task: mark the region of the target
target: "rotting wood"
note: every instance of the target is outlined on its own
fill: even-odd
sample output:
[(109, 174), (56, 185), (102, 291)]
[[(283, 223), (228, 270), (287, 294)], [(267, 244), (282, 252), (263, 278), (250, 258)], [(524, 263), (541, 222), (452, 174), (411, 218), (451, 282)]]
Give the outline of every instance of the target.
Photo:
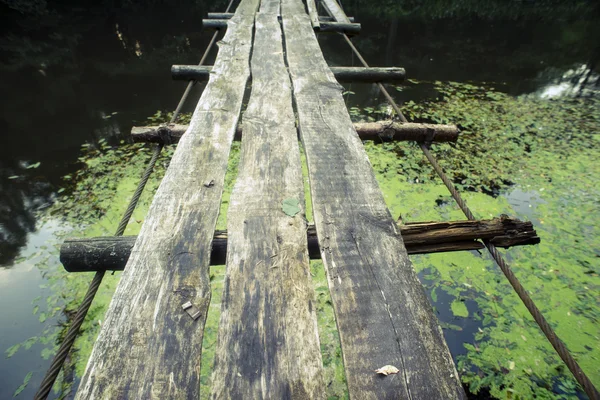
[(276, 0), (262, 0), (260, 13), (256, 15), (254, 44), (251, 63), (252, 91), (243, 119), (245, 134), (242, 139), (239, 172), (231, 197), (227, 217), (229, 234), (226, 271), (212, 382), (212, 399), (325, 399), (325, 389), (316, 315), (316, 303), (310, 272), (304, 213), (298, 207), (298, 214), (292, 216), (282, 212), (282, 204), (287, 198), (303, 203), (303, 185), (299, 146), (295, 127), (289, 76), (284, 64), (281, 31), (277, 16), (280, 2)]
[[(414, 123), (400, 123), (392, 121), (377, 121), (379, 122), (355, 123), (354, 127), (358, 134), (361, 140), (372, 140), (378, 142), (398, 141), (437, 142), (455, 142), (458, 138), (460, 131), (455, 125), (445, 125)], [(169, 143), (177, 143), (186, 130), (188, 125), (173, 124), (173, 125), (150, 126), (132, 127), (131, 135), (134, 142)], [(241, 126), (238, 126), (234, 140), (240, 140), (242, 136), (242, 131)]]
[(350, 23), (348, 18), (340, 6), (337, 0), (321, 0), (324, 6), (330, 13), (337, 22), (342, 23)]
[[(396, 67), (330, 67), (336, 79), (340, 82), (356, 82), (365, 83), (388, 82), (402, 82), (405, 78), (405, 72), (404, 68)], [(186, 65), (173, 65), (171, 69), (172, 78), (175, 80), (188, 80), (205, 81), (209, 79), (212, 67), (210, 66)]]
[[(152, 203), (125, 270), (110, 305), (77, 393), (76, 399), (110, 399), (133, 398), (137, 399), (198, 398), (203, 330), (210, 299), (209, 264), (210, 248), (218, 214), (230, 147), (238, 121), (246, 84), (249, 77), (249, 59), (254, 17), (259, 0), (242, 0), (230, 22), (230, 27), (221, 42), (213, 73), (197, 105), (188, 131), (181, 140)], [(195, 321), (181, 306), (188, 301), (202, 314)]]
[[(420, 254), (449, 251), (474, 250), (484, 248), (483, 244), (477, 240), (487, 239), (497, 247), (507, 247), (536, 244), (540, 242), (531, 222), (507, 218), (497, 218), (492, 220), (412, 223), (399, 226), (408, 254)], [(67, 239), (60, 248), (60, 260), (67, 272), (87, 272), (101, 270), (123, 270), (129, 257), (136, 238), (135, 236), (126, 236), (122, 237), (106, 237)], [(227, 231), (214, 231), (210, 265), (221, 265), (225, 263), (227, 244)], [(315, 229), (313, 225), (309, 225), (307, 230), (308, 250), (311, 259), (320, 259), (320, 253)]]
[[(362, 144), (351, 122), (342, 95), (342, 87), (336, 82), (323, 57), (314, 32), (299, 0), (282, 0), (282, 13), (287, 61), (292, 81), (301, 139), (306, 153), (314, 216), (322, 257), (325, 264), (341, 342), (344, 364), (350, 397), (357, 399), (445, 399), (466, 398), (440, 327), (406, 252), (400, 233), (387, 208)], [(379, 376), (375, 370), (385, 365), (393, 365), (401, 370), (399, 374), (386, 377)]]
[(224, 29), (228, 27), (227, 23), (229, 19), (203, 19), (202, 21), (202, 25), (204, 29)]

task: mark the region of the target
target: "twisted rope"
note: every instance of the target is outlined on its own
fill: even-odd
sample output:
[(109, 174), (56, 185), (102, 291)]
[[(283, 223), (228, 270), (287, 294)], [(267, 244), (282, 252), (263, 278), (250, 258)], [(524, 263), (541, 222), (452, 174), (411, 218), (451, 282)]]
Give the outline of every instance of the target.
[[(46, 399), (50, 392), (78, 335), (89, 309), (105, 275), (105, 271), (98, 271), (93, 278), (72, 322), (49, 368), (46, 373), (34, 398), (36, 400), (42, 400)], [(157, 144), (154, 148), (151, 158), (130, 201), (128, 206), (121, 219), (116, 231), (115, 236), (122, 236), (136, 207), (140, 197), (154, 169), (157, 160), (164, 146), (163, 144)], [(176, 121), (196, 81), (190, 80), (170, 120), (171, 125)], [(198, 65), (203, 65), (209, 53), (216, 41), (219, 32), (216, 30)], [(234, 2), (231, 0), (225, 12), (228, 12)]]
[[(559, 356), (567, 366), (577, 381), (583, 388), (585, 392), (591, 400), (600, 400), (600, 394), (591, 381), (573, 357), (565, 345), (552, 328), (513, 272), (509, 265), (503, 258), (495, 246), (487, 240), (483, 240), (485, 246), (502, 271), (517, 294)], [(475, 217), (450, 180), (444, 172), (426, 144), (420, 144), (420, 148), (436, 172), (450, 192), (452, 196), (465, 215), (470, 220), (475, 220)], [(382, 83), (377, 83), (377, 85), (402, 122), (408, 122), (396, 103)], [(341, 33), (345, 40), (362, 63), (364, 67), (370, 67), (346, 34)]]

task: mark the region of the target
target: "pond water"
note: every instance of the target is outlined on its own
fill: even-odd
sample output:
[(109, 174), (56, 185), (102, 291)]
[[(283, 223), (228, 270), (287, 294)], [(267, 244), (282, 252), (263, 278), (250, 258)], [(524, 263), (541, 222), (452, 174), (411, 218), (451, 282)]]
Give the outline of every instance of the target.
[[(0, 40), (0, 86), (3, 97), (0, 118), (3, 142), (0, 148), (0, 302), (0, 352), (13, 347), (0, 357), (0, 399), (11, 398), (31, 371), (30, 381), (19, 396), (32, 397), (49, 363), (46, 344), (33, 340), (16, 350), (13, 346), (30, 338), (43, 336), (46, 328), (64, 321), (64, 315), (40, 312), (33, 305), (41, 305), (41, 309), (59, 307), (73, 299), (46, 305), (54, 286), (47, 281), (47, 270), (58, 266), (58, 259), (42, 260), (46, 268), (37, 268), (48, 247), (58, 245), (63, 234), (74, 229), (42, 214), (62, 195), (65, 175), (74, 175), (80, 168), (81, 145), (104, 139), (113, 144), (126, 139), (132, 125), (141, 124), (158, 111), (173, 111), (186, 84), (170, 81), (170, 64), (197, 63), (212, 34), (201, 29), (201, 19), (210, 11), (224, 11), (225, 1), (131, 1), (119, 3), (98, 0), (83, 7), (72, 1), (0, 0), (1, 35)], [(435, 81), (472, 82), (515, 97), (540, 99), (596, 96), (599, 89), (598, 60), (600, 53), (600, 9), (587, 1), (573, 2), (557, 1), (544, 2), (459, 1), (442, 8), (439, 2), (344, 2), (348, 13), (355, 16), (364, 28), (355, 41), (372, 66), (405, 66), (408, 77), (419, 82), (393, 92), (398, 101), (417, 103), (432, 100), (441, 95)], [(484, 324), (478, 304), (467, 292), (461, 292), (463, 306), (456, 302), (456, 292), (440, 290), (432, 297), (454, 357), (467, 354), (463, 342), (471, 343)], [(487, 211), (497, 217), (503, 207), (523, 219), (531, 219), (536, 225), (544, 223), (541, 213), (548, 208), (540, 187), (524, 186), (500, 187), (497, 192), (506, 194), (501, 206), (478, 198), (474, 202), (494, 206)], [(359, 65), (349, 49), (337, 35), (319, 37), (330, 65)], [(362, 109), (379, 106), (384, 101), (372, 85), (349, 85), (348, 106)], [(435, 261), (418, 256), (420, 276), (428, 290), (439, 289), (438, 275), (425, 265), (446, 262), (459, 262), (461, 256)], [(393, 213), (408, 213), (416, 219), (426, 220), (427, 212), (406, 209), (387, 198)], [(590, 345), (598, 350), (598, 327), (590, 333)], [(560, 197), (571, 206), (581, 199), (576, 192), (570, 197)], [(378, 176), (387, 196), (394, 192), (386, 189), (385, 171)], [(191, 110), (200, 92), (196, 90), (185, 110)], [(597, 262), (587, 267), (597, 275), (599, 266)], [(369, 153), (374, 164), (379, 164), (377, 152)], [(559, 388), (554, 392), (582, 396)], [(594, 227), (584, 226), (587, 232), (595, 232)]]

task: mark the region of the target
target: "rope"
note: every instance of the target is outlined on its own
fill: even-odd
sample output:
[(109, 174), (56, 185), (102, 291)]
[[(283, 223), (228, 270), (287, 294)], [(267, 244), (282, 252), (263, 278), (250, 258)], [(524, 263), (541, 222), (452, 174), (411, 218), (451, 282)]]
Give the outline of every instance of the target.
[[(60, 346), (49, 368), (46, 373), (34, 398), (36, 400), (42, 400), (46, 399), (50, 392), (79, 333), (80, 328), (83, 323), (95, 296), (102, 282), (106, 271), (98, 271), (93, 278), (72, 322), (65, 337)], [(152, 156), (142, 176), (138, 185), (120, 222), (116, 231), (115, 236), (122, 236), (126, 228), (157, 161), (160, 154), (164, 146), (163, 144), (159, 144), (154, 147)], [(171, 124), (175, 122), (195, 83), (192, 79), (188, 84), (170, 120)], [(210, 51), (214, 45), (219, 32), (216, 30), (198, 65), (203, 65)], [(228, 12), (232, 5), (234, 0), (231, 0), (225, 12)]]
[[(506, 277), (513, 288), (551, 344), (591, 400), (600, 400), (600, 394), (593, 384), (575, 360), (565, 345), (552, 328), (520, 282), (514, 274), (508, 263), (507, 264), (494, 245), (487, 240), (483, 240), (484, 244)], [(426, 157), (450, 192), (452, 196), (465, 215), (470, 220), (475, 220), (475, 217), (450, 180), (444, 172), (430, 151), (426, 144), (420, 144), (420, 147)], [(399, 108), (382, 83), (376, 83), (382, 93), (386, 98), (402, 122), (407, 122), (407, 120)], [(340, 33), (364, 66), (364, 67), (370, 67), (346, 34)]]

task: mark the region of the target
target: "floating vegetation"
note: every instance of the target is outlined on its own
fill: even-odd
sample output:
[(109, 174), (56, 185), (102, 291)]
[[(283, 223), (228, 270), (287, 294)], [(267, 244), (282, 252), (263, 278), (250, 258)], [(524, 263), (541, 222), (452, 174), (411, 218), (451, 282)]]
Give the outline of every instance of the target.
[[(457, 143), (436, 145), (432, 149), (477, 216), (485, 219), (503, 214), (533, 221), (542, 244), (512, 249), (505, 254), (521, 281), (593, 382), (600, 386), (600, 204), (598, 153), (600, 145), (600, 104), (596, 98), (544, 100), (512, 97), (488, 87), (457, 83), (429, 82), (439, 95), (434, 101), (404, 104), (407, 117), (413, 121), (456, 124), (463, 130)], [(473, 252), (410, 256), (437, 313), (464, 383), (473, 394), (484, 390), (495, 398), (534, 398), (563, 399), (581, 396), (581, 390), (490, 258)], [(34, 303), (33, 310), (42, 323), (41, 334), (5, 351), (8, 357), (35, 343), (43, 344), (42, 358), (52, 357), (91, 279), (90, 273), (67, 274), (58, 263), (58, 247), (66, 236), (93, 236), (112, 235), (151, 154), (151, 147), (138, 144), (111, 145), (102, 141), (83, 146), (78, 172), (67, 177), (57, 203), (42, 212), (46, 222), (60, 220), (67, 228), (43, 249), (21, 261), (34, 263), (44, 274), (51, 295)], [(390, 211), (404, 222), (465, 219), (416, 146), (409, 143), (364, 143)], [(322, 262), (310, 262), (317, 298), (317, 313), (328, 398), (347, 398), (339, 341)], [(85, 322), (60, 382), (54, 388), (65, 395), (84, 369), (120, 273), (107, 276)], [(217, 332), (224, 266), (210, 268), (213, 295), (204, 338), (204, 354), (201, 372), (201, 391), (203, 399), (210, 394), (210, 376)], [(166, 147), (125, 234), (137, 234), (174, 148)], [(218, 228), (224, 230), (227, 205), (237, 171), (240, 145), (236, 143), (232, 149)], [(380, 119), (388, 113), (387, 107), (350, 110), (356, 120)], [(158, 124), (170, 116), (157, 113), (150, 121)]]

